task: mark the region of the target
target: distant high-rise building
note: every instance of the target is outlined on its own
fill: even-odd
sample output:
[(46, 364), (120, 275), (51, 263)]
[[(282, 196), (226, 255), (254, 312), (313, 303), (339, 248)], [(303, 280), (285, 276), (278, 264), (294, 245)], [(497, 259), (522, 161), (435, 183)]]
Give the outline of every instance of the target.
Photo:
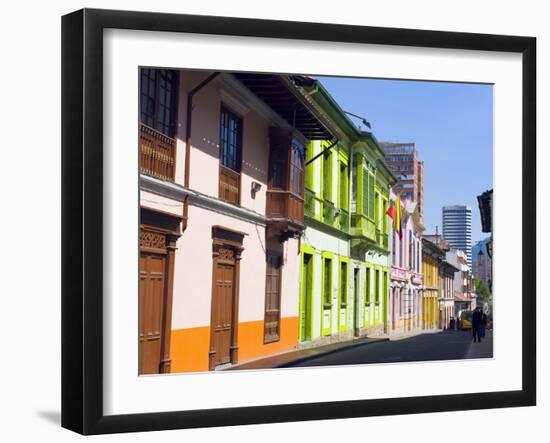
[(471, 228), (471, 207), (463, 205), (453, 205), (451, 206), (446, 206), (442, 208), (443, 236), (451, 248), (462, 250), (466, 254), (468, 265), (472, 269), (472, 251)]
[(385, 153), (385, 163), (392, 172), (398, 179), (398, 183), (393, 188), (394, 192), (408, 198), (410, 200), (417, 203), (418, 211), (421, 221), (423, 220), (424, 210), (424, 162), (418, 160), (418, 153), (415, 143), (401, 143), (381, 142), (380, 145)]

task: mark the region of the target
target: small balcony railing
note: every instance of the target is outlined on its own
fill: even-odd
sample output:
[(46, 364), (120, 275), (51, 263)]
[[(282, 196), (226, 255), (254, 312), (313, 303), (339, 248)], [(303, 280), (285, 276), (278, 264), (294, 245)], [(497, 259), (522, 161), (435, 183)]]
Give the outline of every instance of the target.
[(176, 143), (175, 139), (169, 137), (156, 130), (141, 123), (140, 128), (140, 172), (167, 181), (174, 181), (175, 175), (175, 161)]

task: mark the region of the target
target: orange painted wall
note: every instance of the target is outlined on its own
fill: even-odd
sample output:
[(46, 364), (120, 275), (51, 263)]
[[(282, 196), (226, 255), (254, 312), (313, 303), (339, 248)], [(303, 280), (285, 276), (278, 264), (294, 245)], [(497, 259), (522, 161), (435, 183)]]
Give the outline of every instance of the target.
[(210, 341), (210, 326), (205, 326), (185, 329), (173, 330), (171, 332), (170, 354), (171, 358), (171, 373), (186, 372), (208, 371), (208, 356)]
[(292, 350), (297, 348), (298, 340), (298, 317), (281, 318), (280, 335), (280, 340), (272, 343), (264, 344), (264, 320), (240, 323), (238, 334), (239, 358), (239, 363), (265, 356), (268, 356), (288, 350)]
[[(279, 341), (267, 344), (263, 343), (264, 329), (264, 320), (239, 323), (238, 330), (239, 363), (297, 348), (298, 338), (298, 317), (293, 317), (281, 318), (281, 336)], [(210, 326), (175, 330), (171, 330), (171, 373), (208, 371), (208, 356), (210, 341)]]

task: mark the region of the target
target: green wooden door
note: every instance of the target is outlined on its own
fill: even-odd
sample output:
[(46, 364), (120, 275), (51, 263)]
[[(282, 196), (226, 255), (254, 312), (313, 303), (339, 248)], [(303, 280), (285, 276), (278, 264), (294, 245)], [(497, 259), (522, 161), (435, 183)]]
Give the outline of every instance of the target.
[(302, 274), (301, 296), (300, 307), (300, 341), (306, 341), (311, 340), (311, 309), (312, 299), (313, 257), (311, 254), (303, 253)]

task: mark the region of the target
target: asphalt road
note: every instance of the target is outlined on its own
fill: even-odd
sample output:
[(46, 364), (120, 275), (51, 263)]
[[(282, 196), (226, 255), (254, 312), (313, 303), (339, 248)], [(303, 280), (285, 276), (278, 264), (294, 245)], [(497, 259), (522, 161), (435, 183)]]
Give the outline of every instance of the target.
[(437, 333), (424, 334), (399, 340), (371, 343), (336, 351), (326, 355), (320, 355), (304, 361), (286, 364), (279, 367), (295, 367), (328, 366), (354, 364), (383, 363), (444, 360), (480, 358), (493, 358), (493, 339), (492, 332), (487, 332), (486, 336), (481, 343), (473, 343), (471, 331), (445, 331)]

